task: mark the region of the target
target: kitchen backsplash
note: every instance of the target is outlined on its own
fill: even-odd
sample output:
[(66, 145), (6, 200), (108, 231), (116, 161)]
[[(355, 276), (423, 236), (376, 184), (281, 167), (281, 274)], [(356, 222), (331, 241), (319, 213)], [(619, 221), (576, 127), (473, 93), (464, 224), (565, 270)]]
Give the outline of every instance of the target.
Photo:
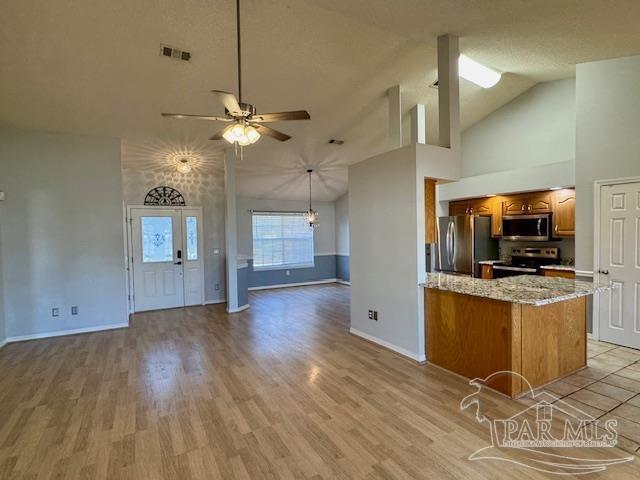
[(574, 265), (575, 261), (575, 243), (574, 239), (564, 239), (545, 242), (508, 241), (508, 240), (499, 239), (499, 250), (500, 260), (508, 263), (511, 259), (511, 248), (532, 247), (557, 247), (559, 250), (560, 261), (559, 263), (563, 265)]

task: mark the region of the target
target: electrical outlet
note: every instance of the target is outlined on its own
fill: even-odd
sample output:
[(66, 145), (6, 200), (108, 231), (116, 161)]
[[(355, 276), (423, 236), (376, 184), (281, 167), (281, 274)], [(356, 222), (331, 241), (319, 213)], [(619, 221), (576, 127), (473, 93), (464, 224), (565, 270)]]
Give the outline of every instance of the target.
[(52, 317), (58, 317), (59, 315), (59, 308), (55, 307), (53, 308), (52, 309)]
[(215, 291), (219, 291), (220, 290), (220, 286), (219, 283), (216, 283), (214, 287)]
[(373, 310), (369, 310), (368, 313), (368, 319), (373, 320), (374, 316), (373, 318), (374, 313)]
[(71, 315), (78, 315), (78, 306), (72, 306), (71, 309)]

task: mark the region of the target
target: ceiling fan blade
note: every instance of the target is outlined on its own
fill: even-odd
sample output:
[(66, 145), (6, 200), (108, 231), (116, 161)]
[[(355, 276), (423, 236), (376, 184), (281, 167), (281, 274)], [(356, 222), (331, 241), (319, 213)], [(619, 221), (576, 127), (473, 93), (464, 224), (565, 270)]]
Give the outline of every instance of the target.
[(298, 111), (280, 112), (270, 113), (256, 114), (251, 117), (251, 121), (262, 122), (272, 122), (294, 120), (309, 120), (310, 116), (308, 112), (304, 110), (300, 110)]
[(234, 120), (231, 118), (218, 116), (214, 116), (198, 115), (190, 114), (168, 113), (161, 113), (162, 116), (182, 119), (183, 118), (199, 119), (203, 120), (218, 121), (229, 122)]
[(219, 98), (221, 102), (230, 114), (238, 116), (241, 115), (241, 109), (239, 105), (238, 101), (235, 95), (231, 93), (223, 91), (215, 90), (211, 91)]
[(283, 142), (288, 140), (292, 137), (288, 135), (264, 125), (256, 124), (252, 124), (257, 130), (261, 135), (269, 136)]

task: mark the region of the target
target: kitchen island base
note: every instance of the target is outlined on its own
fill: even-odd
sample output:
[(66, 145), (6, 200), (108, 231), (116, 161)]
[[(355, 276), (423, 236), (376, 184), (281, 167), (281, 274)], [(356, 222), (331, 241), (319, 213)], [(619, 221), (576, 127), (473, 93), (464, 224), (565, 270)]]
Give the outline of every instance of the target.
[[(497, 372), (504, 371), (517, 373), (526, 379), (532, 387), (536, 388), (573, 373), (586, 366), (586, 328), (587, 308), (586, 297), (578, 297), (544, 305), (531, 305), (498, 300), (425, 287), (426, 338), (427, 356), (429, 362), (471, 379), (478, 378), (483, 379)], [(517, 375), (502, 375), (488, 386), (512, 397), (528, 392), (528, 385)]]

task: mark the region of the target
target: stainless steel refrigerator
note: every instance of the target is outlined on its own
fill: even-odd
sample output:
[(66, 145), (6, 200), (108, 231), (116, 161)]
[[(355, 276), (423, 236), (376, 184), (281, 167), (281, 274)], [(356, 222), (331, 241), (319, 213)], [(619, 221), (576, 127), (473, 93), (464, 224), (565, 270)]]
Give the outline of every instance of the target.
[(435, 247), (436, 259), (436, 268), (440, 271), (448, 273), (480, 277), (481, 268), (478, 262), (484, 260), (491, 260), (498, 259), (498, 240), (491, 238), (491, 218), (487, 217), (463, 215), (464, 216), (455, 216), (439, 217), (437, 222), (438, 242)]

